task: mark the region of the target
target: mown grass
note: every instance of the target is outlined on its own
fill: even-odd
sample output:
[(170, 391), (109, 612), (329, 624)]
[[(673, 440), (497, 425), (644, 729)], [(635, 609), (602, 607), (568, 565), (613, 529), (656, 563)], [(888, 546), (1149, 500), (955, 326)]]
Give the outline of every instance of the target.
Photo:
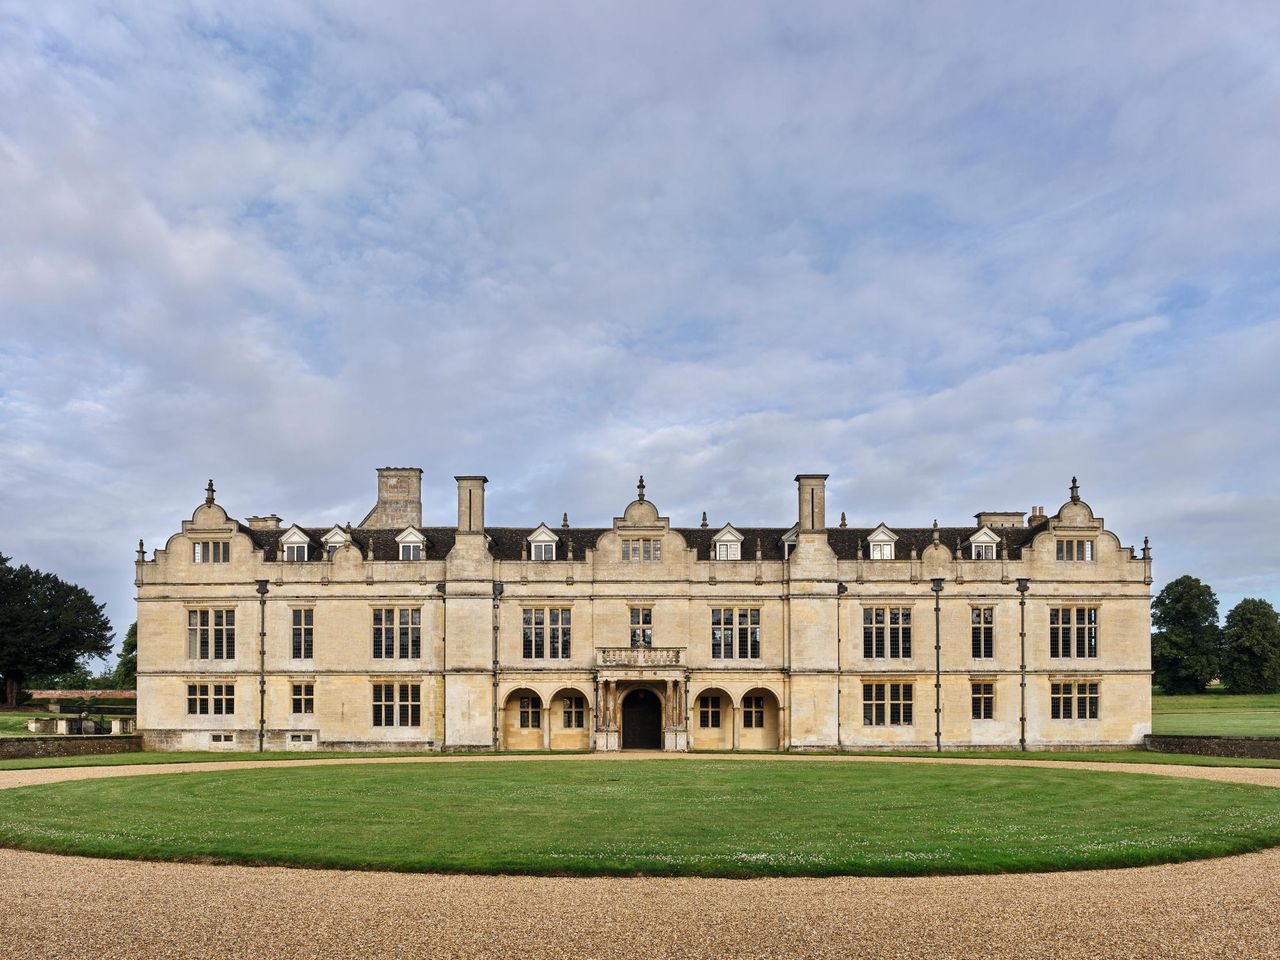
[(695, 762), (635, 761), (626, 763), (528, 762), (289, 767), (73, 782), (0, 791), (0, 845), (92, 856), (368, 869), (518, 874), (759, 876), (955, 874), (1132, 866), (1238, 853), (1280, 844), (1280, 790), (1140, 775), (1037, 768), (952, 765), (717, 761), (709, 758)]
[(1152, 705), (1153, 733), (1167, 735), (1280, 736), (1280, 694), (1252, 695), (1233, 695), (1212, 687), (1207, 693), (1195, 695), (1153, 696)]
[(29, 719), (50, 716), (50, 714), (27, 712), (0, 712), (0, 737), (31, 736), (25, 725)]

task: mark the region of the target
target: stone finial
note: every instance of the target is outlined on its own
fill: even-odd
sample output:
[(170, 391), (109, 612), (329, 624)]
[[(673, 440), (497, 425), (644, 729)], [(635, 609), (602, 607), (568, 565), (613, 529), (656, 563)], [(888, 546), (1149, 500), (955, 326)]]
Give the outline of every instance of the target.
[(138, 542), (137, 557), (138, 562), (145, 562), (145, 554), (144, 541), (140, 538)]
[(1080, 502), (1079, 487), (1077, 477), (1073, 476), (1070, 491), (1070, 498), (1072, 502)]
[(762, 546), (761, 539), (757, 537), (756, 542), (756, 560), (759, 561), (762, 559)]
[(841, 511), (839, 528), (846, 529), (847, 527), (847, 520), (845, 511)]
[(638, 495), (637, 499), (642, 502), (645, 500), (645, 484), (643, 475), (640, 475), (637, 487)]
[(215, 501), (214, 499), (215, 491), (213, 481), (210, 477), (206, 488), (205, 505), (213, 505)]
[(913, 544), (910, 550), (910, 560), (914, 561), (918, 559), (917, 548)]
[(567, 517), (567, 511), (563, 513), (562, 520), (562, 528), (567, 529), (570, 527), (568, 515)]
[(1142, 557), (1144, 560), (1151, 559), (1149, 537), (1144, 536)]
[(857, 537), (856, 542), (855, 556), (858, 560), (862, 558), (862, 551), (863, 549), (862, 544), (863, 542), (861, 537)]
[(706, 511), (703, 511), (701, 515), (701, 520), (700, 527), (704, 529), (708, 528), (708, 519)]
[(527, 539), (522, 539), (521, 546), (521, 552), (520, 559), (524, 561), (528, 560), (528, 543)]
[(940, 536), (937, 518), (933, 521), (932, 536), (932, 541), (935, 545), (940, 543)]
[(956, 540), (956, 558), (958, 559), (963, 556), (963, 550), (961, 536), (957, 533)]
[(566, 538), (567, 544), (567, 559), (572, 562), (575, 559), (574, 554), (574, 549), (573, 540)]
[(352, 530), (352, 523), (348, 520), (345, 525), (344, 529), (349, 538), (351, 534)]
[(1000, 559), (1003, 560), (1007, 559), (1007, 538), (1003, 534), (1000, 538)]

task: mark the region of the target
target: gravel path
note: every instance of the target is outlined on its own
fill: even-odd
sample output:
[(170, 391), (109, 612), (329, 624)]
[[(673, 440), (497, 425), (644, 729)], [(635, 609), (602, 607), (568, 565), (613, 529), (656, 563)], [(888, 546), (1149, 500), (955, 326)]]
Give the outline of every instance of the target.
[[(65, 960), (116, 958), (522, 957), (531, 960), (633, 956), (644, 958), (797, 956), (846, 958), (1280, 958), (1280, 848), (1255, 854), (1169, 866), (1106, 871), (978, 877), (719, 880), (646, 878), (608, 879), (441, 876), (109, 861), (0, 850), (0, 957), (53, 956)], [(237, 768), (255, 763), (0, 771), (0, 787), (96, 777)], [(1049, 762), (1034, 765), (1128, 771), (1280, 786), (1280, 770)], [(796, 758), (797, 762), (910, 762), (909, 758)], [(375, 762), (457, 762), (450, 758)], [(582, 757), (583, 762), (613, 762), (599, 757)]]

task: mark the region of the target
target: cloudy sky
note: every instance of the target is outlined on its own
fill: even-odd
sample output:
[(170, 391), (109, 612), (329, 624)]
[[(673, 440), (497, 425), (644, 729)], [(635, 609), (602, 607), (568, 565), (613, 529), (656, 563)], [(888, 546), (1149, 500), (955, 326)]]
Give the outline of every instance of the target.
[(192, 513), (210, 476), (233, 516), (273, 512), (309, 524), (358, 521), (373, 503), (376, 466), (422, 466), (426, 523), (454, 522), (453, 474), (487, 473), (491, 524), (606, 524), (633, 495), (636, 474), (673, 523), (791, 524), (795, 472), (830, 472), (829, 510), (857, 525), (964, 523), (979, 509), (1058, 508), (1075, 473), (1085, 497), (1127, 544), (1151, 535), (1159, 583), (1188, 572), (1213, 584), (1226, 606), (1246, 594), (1280, 601), (1280, 6), (1264, 3), (672, 3), (67, 4), (0, 4), (0, 552), (82, 583), (104, 602), (120, 633), (132, 619), (132, 558), (138, 537), (157, 547)]

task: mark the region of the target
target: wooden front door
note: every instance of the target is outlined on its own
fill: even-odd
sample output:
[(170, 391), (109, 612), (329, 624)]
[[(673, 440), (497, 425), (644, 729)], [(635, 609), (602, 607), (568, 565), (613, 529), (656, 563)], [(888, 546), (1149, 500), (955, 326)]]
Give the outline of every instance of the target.
[(660, 699), (651, 690), (639, 689), (626, 694), (622, 704), (622, 749), (662, 749), (662, 708)]

